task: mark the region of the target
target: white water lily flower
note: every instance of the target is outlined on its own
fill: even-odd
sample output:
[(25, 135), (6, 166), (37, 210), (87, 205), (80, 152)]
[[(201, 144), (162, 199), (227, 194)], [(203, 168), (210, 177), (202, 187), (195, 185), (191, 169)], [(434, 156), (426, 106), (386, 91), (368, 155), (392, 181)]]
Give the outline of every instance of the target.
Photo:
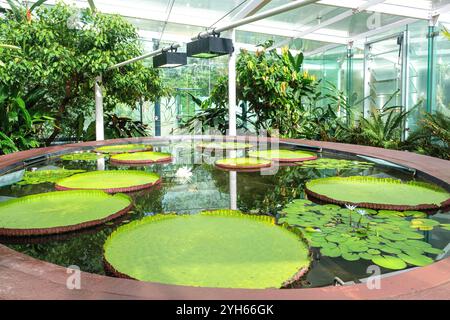
[(360, 209), (356, 211), (358, 212), (358, 213), (363, 216), (367, 214), (365, 210)]
[(182, 183), (186, 183), (190, 182), (193, 174), (192, 172), (192, 168), (184, 167), (180, 167), (175, 174), (175, 176), (178, 181)]
[(346, 204), (346, 206), (345, 204), (346, 208), (352, 211), (353, 211), (358, 207), (356, 205), (352, 205)]

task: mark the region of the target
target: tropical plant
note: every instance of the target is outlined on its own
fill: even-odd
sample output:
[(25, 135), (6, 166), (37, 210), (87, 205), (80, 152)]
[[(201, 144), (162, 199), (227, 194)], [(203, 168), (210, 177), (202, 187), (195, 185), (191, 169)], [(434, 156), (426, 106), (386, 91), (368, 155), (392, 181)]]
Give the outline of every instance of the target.
[[(226, 134), (228, 127), (228, 121), (229, 111), (226, 102), (216, 103), (212, 103), (212, 100), (223, 95), (217, 95), (216, 92), (223, 89), (221, 85), (214, 87), (212, 96), (203, 101), (189, 93), (188, 93), (194, 102), (200, 109), (195, 115), (195, 116), (188, 119), (180, 125), (180, 129), (186, 129), (190, 132), (193, 132), (199, 129), (203, 133), (213, 128), (216, 129), (223, 134)], [(252, 125), (251, 117), (248, 117), (244, 111), (244, 105), (240, 104), (240, 111), (237, 115), (237, 129), (248, 130), (250, 125)], [(218, 83), (223, 85), (223, 82)]]
[[(315, 78), (306, 72), (302, 72), (303, 56), (302, 52), (295, 57), (285, 47), (279, 55), (276, 50), (266, 51), (274, 42), (269, 41), (261, 45), (262, 49), (253, 54), (242, 49), (236, 63), (237, 79), (237, 103), (244, 102), (239, 106), (243, 107), (240, 117), (241, 124), (249, 121), (248, 115), (254, 115), (251, 123), (257, 131), (266, 130), (270, 133), (278, 130), (280, 135), (288, 137), (297, 137), (302, 130), (301, 122), (302, 114), (313, 106), (319, 95), (317, 88), (319, 83)], [(202, 109), (189, 123), (199, 120), (211, 124), (218, 124), (222, 129), (226, 128), (228, 109), (228, 82), (227, 77), (222, 77), (218, 81), (210, 97), (202, 103)]]
[[(105, 139), (114, 139), (119, 138), (138, 137), (149, 136), (150, 134), (149, 126), (137, 120), (134, 120), (128, 117), (121, 117), (115, 114), (111, 113), (107, 113), (104, 115), (105, 133)], [(79, 140), (94, 140), (96, 132), (95, 131), (96, 122), (92, 121), (88, 126), (86, 130), (84, 130), (84, 117), (80, 116), (78, 119), (78, 128), (76, 136)]]
[(437, 112), (434, 114), (426, 113), (420, 121), (419, 119), (419, 127), (409, 135), (403, 147), (405, 149), (424, 154), (426, 154), (448, 160), (450, 159), (450, 117), (441, 112)]
[(51, 123), (53, 119), (33, 108), (42, 95), (42, 91), (38, 90), (29, 93), (27, 97), (21, 97), (16, 91), (12, 91), (0, 85), (0, 113), (5, 116), (0, 116), (0, 154), (5, 154), (17, 151), (39, 146), (37, 133), (42, 125)]
[(36, 110), (55, 119), (55, 126), (43, 126), (38, 134), (43, 136), (46, 144), (51, 144), (58, 136), (73, 137), (78, 129), (78, 117), (82, 115), (88, 118), (94, 113), (93, 91), (94, 79), (102, 74), (102, 88), (104, 92), (104, 109), (111, 114), (118, 103), (122, 103), (133, 109), (141, 99), (153, 101), (166, 93), (157, 70), (146, 67), (141, 61), (113, 70), (108, 69), (113, 65), (142, 54), (143, 50), (136, 28), (123, 18), (117, 15), (107, 15), (87, 9), (80, 10), (73, 6), (58, 3), (54, 6), (29, 9), (29, 14), (16, 15), (24, 10), (6, 12), (6, 17), (0, 20), (0, 42), (19, 47), (22, 50), (7, 50), (1, 49), (3, 65), (0, 69), (0, 84), (9, 88), (17, 88), (21, 96), (38, 89), (45, 91), (42, 97), (35, 105)]

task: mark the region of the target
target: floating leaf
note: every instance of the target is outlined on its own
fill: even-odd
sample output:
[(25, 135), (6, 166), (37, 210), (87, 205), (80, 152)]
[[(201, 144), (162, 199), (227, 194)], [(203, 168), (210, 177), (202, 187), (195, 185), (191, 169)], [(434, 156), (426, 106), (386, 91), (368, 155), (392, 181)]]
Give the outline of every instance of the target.
[(403, 207), (403, 208), (428, 205), (431, 209), (435, 209), (450, 198), (450, 194), (445, 190), (435, 185), (412, 181), (406, 182), (399, 180), (387, 178), (380, 178), (364, 176), (355, 176), (353, 177), (330, 177), (311, 180), (306, 183), (306, 190), (307, 194), (314, 194), (314, 197), (322, 197), (323, 202), (333, 200), (333, 202), (342, 204), (355, 203), (362, 207), (371, 207), (371, 204), (378, 205), (380, 204)]
[(104, 158), (106, 156), (103, 154), (99, 154), (91, 152), (78, 152), (76, 153), (67, 154), (60, 156), (61, 161), (62, 160), (67, 161), (96, 161), (96, 160)]
[(121, 273), (138, 280), (179, 285), (230, 288), (272, 288), (281, 286), (310, 264), (310, 255), (307, 246), (300, 241), (298, 235), (286, 228), (275, 225), (273, 218), (266, 216), (253, 216), (230, 210), (219, 210), (190, 215), (173, 215), (161, 214), (147, 217), (120, 227), (110, 235), (104, 245), (104, 258), (106, 263)]
[(348, 261), (356, 261), (360, 259), (360, 258), (359, 254), (357, 254), (346, 252), (342, 252), (342, 258)]
[(52, 170), (46, 170), (26, 171), (22, 179), (18, 184), (21, 185), (25, 185), (45, 183), (53, 183), (63, 178), (69, 177), (75, 174), (85, 172), (85, 170), (79, 170), (57, 169)]
[(411, 265), (422, 267), (430, 264), (433, 263), (433, 259), (423, 255), (412, 255), (402, 254), (398, 254), (398, 257), (407, 263)]
[(332, 258), (339, 257), (341, 254), (341, 249), (340, 251), (339, 247), (336, 246), (334, 247), (326, 247), (321, 249), (321, 251), (320, 251), (322, 255), (332, 257)]
[(395, 270), (399, 270), (403, 269), (407, 267), (406, 263), (401, 259), (396, 257), (390, 256), (381, 255), (379, 256), (375, 256), (372, 260), (372, 262), (382, 267), (389, 269)]

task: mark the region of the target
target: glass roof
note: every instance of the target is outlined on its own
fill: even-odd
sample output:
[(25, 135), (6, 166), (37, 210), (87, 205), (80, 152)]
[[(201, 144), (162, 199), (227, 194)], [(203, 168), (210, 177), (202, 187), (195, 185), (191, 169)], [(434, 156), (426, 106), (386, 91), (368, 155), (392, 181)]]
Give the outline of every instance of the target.
[[(406, 19), (427, 20), (431, 13), (440, 13), (440, 23), (450, 24), (450, 0), (321, 0), (316, 3), (308, 5), (237, 28), (236, 37), (237, 45), (249, 49), (269, 39), (274, 40), (277, 47), (287, 45), (291, 48), (308, 52), (334, 45), (345, 45), (350, 40), (357, 39), (362, 35), (364, 39), (366, 34), (374, 35), (374, 29), (389, 30), (390, 26), (396, 28), (404, 24), (415, 21)], [(187, 42), (190, 38), (212, 26), (221, 26), (231, 21), (236, 14), (259, 13), (293, 2), (293, 0), (126, 0), (93, 0), (99, 11), (110, 14), (121, 14), (137, 27), (143, 40), (147, 42), (161, 38), (164, 43), (177, 42)], [(66, 3), (72, 3), (79, 7), (88, 7), (88, 0), (65, 0)], [(48, 0), (47, 4), (53, 5), (57, 0)], [(335, 19), (331, 24), (329, 19)], [(7, 0), (0, 0), (4, 4)], [(358, 10), (361, 6), (364, 10)]]

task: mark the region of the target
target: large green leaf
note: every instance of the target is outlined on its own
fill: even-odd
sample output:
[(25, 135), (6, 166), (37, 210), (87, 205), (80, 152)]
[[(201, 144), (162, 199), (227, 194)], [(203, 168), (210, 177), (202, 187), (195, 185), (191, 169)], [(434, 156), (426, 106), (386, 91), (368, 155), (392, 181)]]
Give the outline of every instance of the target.
[(120, 227), (109, 237), (104, 246), (104, 259), (119, 272), (139, 280), (181, 285), (233, 288), (279, 288), (300, 270), (309, 266), (310, 262), (308, 249), (299, 239), (296, 234), (284, 228), (274, 225), (272, 218), (265, 216), (251, 216), (228, 210), (222, 210), (193, 215), (161, 215), (151, 216)]

